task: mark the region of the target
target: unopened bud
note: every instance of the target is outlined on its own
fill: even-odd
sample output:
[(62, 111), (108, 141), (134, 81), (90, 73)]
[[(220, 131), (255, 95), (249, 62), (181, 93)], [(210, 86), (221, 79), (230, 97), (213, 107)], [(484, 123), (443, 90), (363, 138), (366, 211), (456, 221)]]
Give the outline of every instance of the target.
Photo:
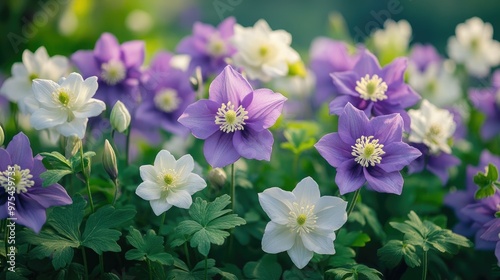
[(111, 145), (107, 139), (105, 140), (103, 156), (102, 160), (103, 164), (103, 165), (107, 173), (112, 180), (115, 180), (118, 176), (118, 170), (116, 156), (114, 151)]
[(67, 137), (67, 140), (65, 150), (65, 154), (66, 158), (70, 158), (76, 154), (79, 150), (82, 144), (81, 139), (80, 139), (76, 136), (69, 136), (71, 137)]
[(2, 127), (0, 125), (0, 146), (2, 146), (4, 142), (5, 138), (4, 132)]
[(110, 121), (113, 128), (114, 129), (119, 132), (122, 133), (129, 127), (131, 121), (131, 117), (129, 112), (125, 106), (121, 101), (117, 101), (114, 106), (111, 112)]
[(213, 169), (209, 172), (208, 177), (209, 182), (215, 187), (218, 188), (222, 188), (224, 185), (227, 179), (227, 176), (225, 171), (221, 168), (216, 168), (214, 169)]

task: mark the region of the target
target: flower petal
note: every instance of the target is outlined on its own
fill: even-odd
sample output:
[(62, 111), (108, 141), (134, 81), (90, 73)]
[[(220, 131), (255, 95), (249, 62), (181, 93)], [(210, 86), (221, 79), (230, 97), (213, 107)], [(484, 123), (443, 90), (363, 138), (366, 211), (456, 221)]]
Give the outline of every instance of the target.
[(78, 138), (83, 139), (85, 135), (88, 119), (86, 118), (76, 118), (69, 122), (65, 122), (57, 127), (57, 130), (64, 136), (68, 137), (74, 135), (76, 135)]
[(332, 77), (333, 85), (332, 90), (337, 94), (347, 95), (349, 96), (358, 97), (361, 95), (355, 90), (356, 86), (356, 81), (361, 78), (357, 73), (350, 71), (344, 72), (335, 72), (330, 74), (331, 79)]
[(226, 133), (220, 132), (214, 134), (206, 139), (204, 146), (204, 155), (208, 163), (214, 168), (219, 167), (223, 167), (233, 163), (237, 161), (240, 157), (240, 155), (233, 145), (233, 133)]
[(44, 129), (57, 126), (62, 124), (66, 122), (68, 117), (67, 113), (65, 111), (58, 109), (49, 110), (44, 108), (40, 108), (33, 112), (30, 118), (30, 122), (32, 127), (38, 130)]
[[(300, 235), (305, 248), (316, 253), (321, 254), (335, 254), (334, 244), (331, 235), (327, 236), (319, 234), (316, 232), (312, 231), (309, 233)], [(332, 229), (332, 235), (335, 236), (335, 235)]]
[(192, 173), (190, 174), (189, 174), (185, 182), (184, 183), (185, 186), (183, 187), (189, 194), (193, 194), (203, 189), (207, 186), (205, 180), (198, 175), (193, 173)]
[(404, 167), (410, 164), (414, 160), (423, 154), (417, 149), (403, 142), (394, 142), (390, 143), (383, 147), (384, 154), (381, 161), (377, 166), (386, 172), (400, 171)]
[(92, 99), (83, 106), (78, 108), (77, 110), (73, 111), (74, 116), (77, 118), (85, 118), (94, 117), (100, 115), (106, 108), (106, 106), (104, 102), (100, 100), (94, 99)]
[(176, 161), (176, 164), (175, 169), (179, 176), (183, 178), (189, 176), (189, 174), (193, 171), (194, 167), (194, 161), (192, 156), (188, 154), (183, 156)]
[(0, 172), (2, 172), (8, 170), (8, 166), (13, 164), (12, 162), (9, 154), (5, 149), (1, 148), (0, 149)]
[(313, 256), (313, 252), (309, 250), (304, 246), (302, 241), (298, 235), (296, 239), (294, 246), (289, 250), (287, 252), (291, 259), (294, 264), (300, 269), (301, 269), (307, 265), (312, 258)]
[(35, 233), (39, 233), (42, 227), (46, 221), (46, 215), (45, 208), (40, 205), (37, 201), (31, 198), (27, 197), (17, 196), (16, 203), (16, 209), (15, 218), (17, 218), (16, 223), (20, 224), (32, 229)]
[(337, 169), (337, 173), (335, 179), (335, 181), (339, 188), (341, 194), (343, 195), (347, 193), (352, 192), (360, 188), (366, 181), (365, 177), (363, 175), (363, 168), (357, 163), (353, 160), (343, 162)]
[(384, 115), (373, 118), (369, 121), (369, 127), (371, 128), (373, 135), (375, 139), (379, 139), (379, 143), (386, 145), (386, 143), (397, 142), (401, 142), (403, 134), (403, 120), (400, 114), (391, 114), (389, 115)]
[(57, 184), (52, 185), (47, 187), (42, 187), (41, 185), (33, 187), (24, 195), (31, 198), (37, 201), (42, 207), (47, 208), (54, 206), (59, 206), (72, 204), (72, 200), (69, 196), (66, 191), (61, 185)]
[(154, 166), (152, 165), (142, 165), (144, 166), (140, 166), (140, 175), (143, 181), (146, 181), (157, 182), (158, 178), (158, 175), (156, 170)]
[(94, 53), (95, 57), (99, 59), (101, 63), (106, 62), (112, 60), (120, 60), (120, 46), (115, 36), (109, 33), (103, 33), (97, 41), (94, 49)]
[(230, 66), (228, 64), (224, 69), (213, 81), (210, 85), (209, 90), (209, 98), (219, 104), (226, 103), (230, 100), (235, 106), (237, 108), (246, 95), (250, 94), (253, 90), (251, 86), (245, 78), (239, 73)]
[(192, 198), (190, 194), (186, 191), (184, 190), (180, 190), (178, 191), (170, 191), (167, 196), (166, 199), (168, 203), (179, 208), (188, 209), (189, 209), (192, 203)]
[(248, 119), (245, 125), (250, 127), (256, 131), (260, 131), (268, 128), (275, 124), (276, 120), (278, 119), (281, 114), (284, 104), (287, 99), (282, 95), (280, 93), (276, 93), (271, 90), (267, 89), (257, 89), (252, 93), (246, 96), (245, 99), (251, 98), (251, 102), (248, 107), (245, 108), (248, 113)]
[(345, 107), (343, 113), (339, 117), (338, 126), (338, 132), (341, 139), (346, 143), (350, 143), (354, 144), (357, 139), (366, 134), (367, 127), (369, 126), (368, 118), (364, 112), (355, 108), (352, 104), (348, 103)]
[(34, 95), (37, 100), (38, 101), (45, 106), (51, 108), (56, 108), (56, 104), (54, 104), (52, 97), (52, 95), (56, 90), (60, 88), (60, 85), (51, 80), (35, 79), (32, 83), (32, 87)]
[(355, 66), (354, 65), (353, 71), (361, 75), (357, 78), (359, 79), (367, 74), (371, 75), (378, 74), (378, 76), (381, 76), (381, 68), (377, 58), (369, 51), (365, 49), (361, 51), (361, 54), (359, 59)]
[(349, 144), (344, 143), (340, 137), (338, 133), (331, 133), (324, 136), (314, 145), (320, 154), (328, 163), (334, 167), (338, 167), (344, 162), (353, 158), (352, 154), (351, 156), (352, 149)]
[[(33, 155), (29, 140), (27, 136), (22, 132), (21, 132), (16, 135), (12, 139), (6, 149), (6, 150), (10, 155), (10, 157), (12, 164), (17, 164), (23, 169), (33, 169)], [(5, 170), (0, 170), (1, 172)]]
[(161, 189), (159, 185), (151, 181), (143, 181), (137, 188), (135, 193), (140, 197), (145, 200), (156, 200), (161, 198)]
[(95, 75), (99, 75), (100, 73), (100, 67), (97, 63), (93, 53), (92, 51), (81, 50), (76, 52), (71, 56), (71, 60), (76, 66), (83, 77), (89, 77)]
[(159, 199), (150, 201), (150, 206), (151, 204), (152, 209), (156, 216), (160, 216), (163, 213), (170, 209), (172, 206), (171, 204), (167, 203), (166, 199), (162, 198)]
[(166, 170), (171, 169), (175, 170), (176, 168), (176, 160), (175, 158), (169, 151), (165, 150), (161, 150), (157, 155), (154, 162), (154, 166), (156, 170)]
[(296, 186), (292, 192), (296, 196), (297, 202), (301, 205), (315, 205), (320, 198), (320, 193), (318, 184), (310, 177), (306, 177), (299, 182)]
[(267, 253), (274, 254), (286, 251), (291, 249), (294, 244), (295, 240), (295, 234), (286, 226), (274, 223), (275, 222), (271, 221), (266, 226), (262, 240), (262, 250)]
[(407, 58), (395, 58), (391, 63), (385, 66), (382, 70), (382, 76), (384, 81), (388, 86), (389, 87), (393, 84), (400, 84), (404, 82), (404, 73), (406, 70), (408, 63), (408, 62)]
[(323, 196), (316, 202), (315, 209), (315, 214), (317, 218), (316, 222), (316, 226), (321, 229), (326, 230), (337, 230), (344, 225), (347, 220), (347, 214), (346, 210), (347, 206), (347, 202), (342, 199), (338, 197), (328, 196)]
[(199, 100), (194, 103), (189, 105), (185, 110), (183, 114), (179, 117), (178, 122), (179, 122), (186, 127), (189, 128), (194, 136), (200, 139), (206, 139), (220, 129), (220, 126), (215, 124), (215, 116), (220, 106), (221, 105), (211, 100)]
[(234, 147), (239, 155), (248, 159), (264, 160), (269, 161), (271, 156), (274, 139), (271, 132), (267, 129), (259, 132), (254, 131), (249, 128), (242, 131), (238, 131), (234, 132), (234, 135), (232, 140)]
[(372, 168), (363, 168), (365, 177), (368, 183), (367, 187), (378, 192), (389, 193), (400, 195), (402, 191), (403, 185), (403, 180), (402, 176), (399, 171), (391, 172), (386, 172), (381, 169), (382, 168), (374, 167)]
[(133, 41), (124, 42), (121, 46), (121, 49), (123, 56), (124, 63), (127, 68), (134, 67), (138, 68), (141, 67), (144, 61), (144, 57), (145, 53), (144, 48), (145, 48), (144, 43), (143, 41), (135, 40)]
[(261, 206), (266, 213), (273, 222), (284, 225), (288, 222), (288, 218), (291, 207), (291, 203), (296, 201), (296, 199), (293, 193), (285, 191), (277, 187), (274, 187), (267, 189), (263, 192), (258, 194), (259, 202)]

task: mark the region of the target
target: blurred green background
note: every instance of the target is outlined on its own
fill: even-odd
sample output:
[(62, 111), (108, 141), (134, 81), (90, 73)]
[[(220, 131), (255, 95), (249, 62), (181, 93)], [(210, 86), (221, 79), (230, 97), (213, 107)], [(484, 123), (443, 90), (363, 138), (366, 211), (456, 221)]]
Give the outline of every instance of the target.
[(497, 14), (500, 10), (500, 1), (492, 0), (394, 0), (384, 1), (362, 0), (315, 0), (311, 1), (289, 0), (142, 0), (0, 0), (0, 33), (2, 37), (0, 51), (0, 71), (9, 76), (12, 63), (20, 61), (23, 49), (35, 50), (44, 44), (51, 56), (56, 54), (69, 55), (80, 49), (92, 49), (100, 34), (105, 31), (114, 33), (121, 42), (133, 39), (146, 40), (148, 59), (157, 51), (164, 49), (173, 50), (181, 38), (191, 32), (192, 23), (197, 20), (217, 25), (224, 17), (234, 16), (242, 26), (251, 26), (260, 18), (267, 20), (273, 29), (285, 29), (293, 35), (293, 46), (303, 53), (307, 53), (311, 41), (318, 36), (328, 36), (330, 31), (328, 17), (333, 12), (339, 12), (344, 18), (351, 35), (360, 42), (374, 30), (381, 27), (384, 20), (389, 17), (395, 20), (406, 19), (413, 28), (413, 42), (432, 43), (444, 54), (448, 38), (454, 34), (455, 26), (473, 16), (477, 16), (492, 24), (497, 31), (494, 35), (496, 39), (500, 38), (500, 18)]

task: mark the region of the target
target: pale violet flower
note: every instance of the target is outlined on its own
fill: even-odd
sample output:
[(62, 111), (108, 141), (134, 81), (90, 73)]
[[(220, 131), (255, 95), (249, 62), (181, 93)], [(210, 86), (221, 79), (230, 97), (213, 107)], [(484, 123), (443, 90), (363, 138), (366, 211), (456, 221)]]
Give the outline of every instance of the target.
[(432, 63), (424, 70), (420, 72), (415, 64), (411, 63), (408, 68), (409, 76), (409, 85), (424, 98), (437, 106), (442, 107), (455, 105), (461, 97), (460, 81), (448, 69), (439, 63)]
[(262, 19), (256, 22), (254, 26), (245, 28), (240, 25), (235, 25), (235, 33), (232, 42), (237, 51), (232, 58), (233, 62), (236, 67), (241, 67), (250, 79), (257, 79), (266, 82), (276, 77), (281, 77), (287, 75), (289, 70), (289, 65), (300, 61), (300, 57), (298, 53), (290, 47), (292, 36), (287, 32), (283, 30), (277, 30), (273, 31), (265, 20)]
[(411, 109), (408, 113), (411, 119), (411, 131), (408, 140), (414, 143), (422, 143), (429, 147), (431, 153), (437, 153), (440, 151), (447, 153), (451, 153), (451, 148), (448, 141), (453, 135), (456, 128), (456, 125), (453, 119), (453, 115), (448, 110), (440, 109), (426, 100), (424, 99), (422, 102), (419, 110)]
[(334, 241), (336, 237), (335, 233), (347, 220), (346, 207), (348, 203), (338, 197), (328, 196), (320, 197), (319, 185), (309, 176), (300, 181), (292, 192), (285, 191), (277, 187), (270, 188), (258, 194), (260, 204), (271, 220), (266, 226), (262, 241), (262, 248), (264, 252), (274, 254), (286, 251), (295, 265), (300, 269), (307, 265), (315, 253), (322, 254), (335, 254)]
[(84, 80), (80, 74), (76, 73), (71, 73), (67, 78), (63, 78), (57, 83), (51, 80), (37, 79), (33, 80), (33, 86), (34, 98), (37, 108), (33, 110), (30, 119), (31, 126), (37, 130), (53, 128), (62, 135), (68, 137), (74, 135), (83, 140), (84, 137), (89, 117), (94, 117), (100, 115), (105, 109), (105, 105), (102, 101), (92, 98), (95, 94), (98, 87), (97, 81), (97, 77), (93, 76)]
[(493, 39), (493, 26), (489, 23), (484, 23), (480, 18), (474, 17), (465, 22), (457, 25), (455, 32), (456, 32), (456, 36), (451, 37), (448, 41), (448, 53), (451, 58), (459, 63), (463, 63), (471, 75), (479, 77), (484, 77), (488, 75), (491, 67), (497, 66), (500, 62), (500, 43)]
[(136, 189), (136, 194), (143, 199), (149, 201), (154, 213), (158, 216), (168, 210), (173, 206), (181, 208), (188, 209), (192, 203), (192, 194), (205, 188), (207, 183), (198, 175), (193, 173), (194, 165), (194, 161), (191, 155), (185, 155), (176, 160), (168, 150), (161, 150), (157, 155), (153, 165), (144, 165), (140, 167), (140, 175), (143, 181)]
[(409, 23), (405, 20), (401, 20), (397, 22), (390, 19), (384, 22), (384, 29), (380, 29), (375, 31), (372, 36), (374, 45), (378, 52), (382, 52), (386, 51), (393, 52), (399, 54), (404, 54), (408, 47), (411, 39), (412, 33), (412, 29)]
[(22, 62), (14, 63), (11, 70), (12, 76), (5, 81), (0, 89), (0, 95), (4, 96), (10, 101), (18, 104), (19, 109), (23, 113), (28, 113), (29, 109), (24, 105), (24, 98), (28, 97), (33, 95), (32, 86), (32, 81), (38, 78), (56, 81), (65, 75), (66, 75), (69, 69), (69, 62), (67, 58), (63, 56), (57, 55), (49, 58), (46, 48), (42, 46), (33, 53), (28, 50), (25, 50), (22, 55)]

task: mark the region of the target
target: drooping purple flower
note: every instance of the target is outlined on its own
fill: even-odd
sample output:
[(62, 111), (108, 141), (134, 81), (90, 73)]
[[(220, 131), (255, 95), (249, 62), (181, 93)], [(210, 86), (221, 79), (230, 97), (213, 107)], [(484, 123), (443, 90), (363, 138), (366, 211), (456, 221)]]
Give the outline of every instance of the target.
[[(0, 148), (0, 190), (0, 219), (11, 218), (16, 218), (15, 222), (30, 228), (37, 233), (39, 232), (46, 221), (46, 209), (50, 207), (71, 204), (72, 202), (65, 189), (57, 183), (47, 187), (42, 187), (42, 181), (39, 175), (47, 170), (42, 163), (42, 157), (37, 155), (34, 159), (28, 137), (21, 132), (15, 136), (8, 145), (6, 149)], [(14, 202), (15, 210), (8, 210), (9, 201)]]
[(149, 69), (145, 71), (143, 81), (144, 90), (142, 104), (136, 109), (133, 127), (142, 131), (146, 131), (152, 128), (156, 129), (159, 128), (178, 135), (186, 135), (190, 132), (177, 121), (188, 105), (195, 101), (195, 93), (189, 81), (189, 76), (183, 71), (170, 67), (171, 54), (167, 52), (160, 52), (152, 61)]
[(198, 22), (195, 23), (193, 27), (193, 34), (183, 39), (178, 45), (176, 49), (177, 53), (190, 55), (191, 59), (188, 70), (191, 75), (198, 66), (201, 68), (202, 74), (205, 78), (211, 75), (215, 75), (221, 72), (227, 64), (224, 59), (232, 56), (237, 50), (231, 45), (230, 40), (234, 34), (234, 26), (236, 21), (233, 17), (229, 17), (220, 23), (216, 28), (210, 25)]
[(485, 230), (484, 233), (479, 237), (483, 240), (496, 243), (495, 246), (495, 255), (497, 259), (497, 263), (500, 267), (500, 219), (496, 218), (488, 222), (484, 225)]
[(348, 50), (347, 45), (343, 42), (334, 40), (327, 38), (317, 38), (312, 43), (310, 50), (310, 68), (314, 73), (316, 80), (316, 90), (313, 101), (315, 106), (319, 106), (325, 102), (329, 102), (337, 95), (332, 84), (330, 73), (347, 71), (352, 69), (359, 58), (360, 54), (350, 54)]
[(339, 131), (325, 135), (315, 146), (319, 152), (337, 171), (335, 181), (339, 188), (341, 194), (352, 192), (360, 188), (363, 184), (367, 183), (367, 187), (378, 192), (401, 194), (403, 185), (403, 179), (400, 173), (401, 169), (409, 164), (422, 154), (419, 150), (410, 146), (402, 141), (403, 131), (403, 118), (398, 114), (392, 114), (375, 117), (369, 120), (365, 113), (348, 103), (339, 117)]
[(480, 131), (481, 135), (485, 140), (489, 140), (500, 134), (500, 69), (494, 72), (492, 79), (492, 86), (489, 88), (473, 88), (469, 90), (469, 97), (474, 107), (486, 115), (486, 119), (482, 126)]
[(410, 63), (414, 64), (420, 72), (424, 72), (428, 66), (434, 63), (441, 64), (443, 60), (442, 56), (439, 54), (434, 46), (429, 44), (415, 44), (412, 48), (409, 58)]
[(71, 56), (71, 60), (77, 67), (84, 78), (94, 76), (98, 76), (99, 87), (95, 97), (105, 102), (108, 108), (112, 108), (115, 103), (119, 100), (123, 102), (129, 110), (133, 109), (140, 96), (139, 86), (141, 74), (141, 69), (144, 59), (144, 43), (141, 41), (129, 41), (120, 45), (116, 37), (109, 33), (103, 33), (96, 43), (94, 50), (82, 50), (78, 51)]
[(226, 66), (221, 74), (216, 77), (209, 87), (209, 99), (202, 99), (188, 106), (179, 119), (180, 123), (189, 128), (195, 137), (205, 140), (204, 147), (204, 155), (210, 165), (214, 167), (222, 167), (233, 163), (241, 157), (260, 160), (270, 160), (271, 153), (274, 140), (272, 134), (268, 129), (274, 124), (281, 113), (286, 98), (268, 89), (258, 89), (254, 90), (245, 78), (230, 66)]
[(460, 159), (451, 154), (446, 153), (442, 152), (437, 153), (431, 153), (429, 148), (425, 144), (417, 143), (410, 143), (410, 145), (418, 149), (422, 154), (422, 155), (410, 163), (408, 167), (408, 174), (419, 173), (425, 169), (437, 176), (441, 181), (441, 182), (445, 186), (449, 178), (448, 172), (450, 168), (457, 166), (461, 163)]
[(334, 88), (340, 95), (335, 98), (330, 104), (330, 113), (340, 115), (343, 111), (346, 104), (350, 103), (355, 107), (365, 112), (368, 117), (386, 115), (393, 113), (399, 113), (404, 121), (404, 127), (405, 131), (409, 131), (410, 127), (410, 119), (405, 109), (416, 104), (420, 97), (413, 89), (404, 82), (404, 75), (407, 65), (407, 60), (404, 58), (397, 58), (391, 63), (383, 68), (381, 68), (376, 57), (367, 50), (364, 50), (353, 69), (349, 71), (332, 73)]
[(457, 190), (446, 195), (444, 199), (444, 204), (453, 209), (455, 214), (459, 220), (459, 223), (454, 226), (453, 231), (467, 237), (472, 237), (477, 232), (478, 228), (472, 224), (475, 222), (468, 216), (462, 210), (465, 206), (471, 205), (477, 202), (474, 197), (475, 193), (478, 188), (476, 184), (473, 181), (474, 176), (479, 172), (484, 172), (485, 167), (490, 163), (494, 164), (496, 166), (500, 166), (500, 157), (492, 155), (489, 151), (485, 150), (481, 153), (479, 165), (475, 166), (467, 165), (466, 174), (466, 190)]
[(491, 250), (495, 248), (496, 242), (481, 238), (488, 228), (490, 222), (497, 219), (494, 214), (499, 211), (498, 207), (500, 204), (500, 193), (496, 192), (493, 196), (484, 198), (477, 201), (464, 207), (461, 211), (463, 215), (467, 216), (472, 222), (470, 228), (476, 230), (475, 234), (475, 248), (479, 250)]

